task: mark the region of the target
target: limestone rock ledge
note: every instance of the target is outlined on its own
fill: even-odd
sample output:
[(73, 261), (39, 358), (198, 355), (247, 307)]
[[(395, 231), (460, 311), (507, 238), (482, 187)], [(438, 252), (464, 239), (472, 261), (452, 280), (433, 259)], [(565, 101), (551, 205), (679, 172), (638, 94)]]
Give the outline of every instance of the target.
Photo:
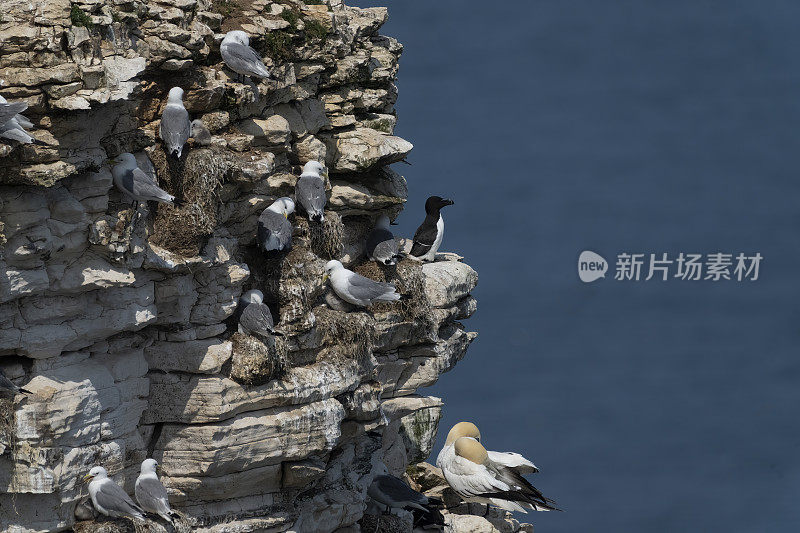
[[(10, 101), (27, 101), (35, 146), (0, 142), (0, 369), (36, 394), (7, 400), (0, 412), (0, 530), (16, 532), (109, 530), (75, 518), (92, 518), (81, 502), (88, 492), (80, 477), (98, 463), (131, 493), (141, 460), (151, 455), (160, 462), (173, 506), (185, 514), (192, 531), (353, 531), (365, 511), (366, 487), (380, 461), (396, 475), (431, 452), (442, 401), (416, 393), (458, 363), (475, 336), (459, 323), (475, 311), (476, 272), (451, 256), (424, 266), (405, 260), (391, 273), (364, 263), (363, 238), (380, 213), (398, 214), (406, 198), (406, 181), (387, 166), (406, 157), (412, 144), (394, 135), (399, 42), (378, 33), (388, 14), (385, 8), (356, 9), (337, 1), (303, 3), (298, 0), (8, 0), (0, 22), (0, 93)], [(279, 260), (266, 260), (253, 246), (257, 214), (275, 198), (292, 193), (298, 165), (315, 157), (331, 168), (330, 201), (323, 232), (295, 216), (295, 250)], [(391, 279), (408, 298), (396, 304), (346, 313), (320, 282), (324, 263), (333, 256), (377, 279)], [(179, 169), (167, 161), (157, 139), (158, 121), (170, 86), (182, 85), (189, 114), (202, 120), (214, 136), (210, 146), (190, 145)], [(184, 207), (133, 206), (114, 189), (105, 160), (125, 151), (131, 151), (164, 188), (186, 200)], [(234, 82), (222, 65), (217, 47), (225, 31), (242, 27), (276, 77), (257, 85)], [(235, 334), (233, 315), (240, 293), (256, 286), (263, 290), (286, 336), (268, 344)]]

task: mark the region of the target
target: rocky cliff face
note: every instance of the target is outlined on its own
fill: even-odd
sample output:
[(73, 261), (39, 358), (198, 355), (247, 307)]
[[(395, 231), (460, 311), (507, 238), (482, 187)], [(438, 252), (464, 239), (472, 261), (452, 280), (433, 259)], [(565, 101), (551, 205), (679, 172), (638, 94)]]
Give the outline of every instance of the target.
[[(356, 9), (341, 4), (287, 0), (6, 0), (0, 20), (0, 93), (10, 101), (27, 101), (37, 145), (0, 144), (0, 369), (36, 394), (0, 401), (0, 531), (56, 531), (76, 528), (75, 509), (87, 492), (80, 479), (93, 465), (102, 464), (131, 493), (141, 460), (151, 455), (160, 462), (173, 506), (189, 516), (194, 531), (332, 531), (354, 525), (362, 516), (370, 474), (381, 460), (396, 474), (428, 455), (439, 417), (440, 399), (416, 394), (461, 359), (474, 336), (458, 322), (474, 313), (476, 272), (452, 255), (425, 266), (405, 260), (391, 273), (365, 263), (361, 243), (378, 214), (401, 211), (406, 195), (406, 181), (387, 166), (404, 158), (413, 145), (393, 135), (399, 43), (378, 33), (388, 14), (384, 8)], [(295, 250), (280, 259), (266, 259), (253, 247), (257, 215), (276, 197), (292, 194), (299, 163), (323, 159), (331, 170), (329, 210), (323, 231), (294, 216)], [(374, 279), (392, 279), (406, 296), (402, 303), (377, 306), (368, 312), (343, 309), (322, 283), (323, 264), (334, 256)], [(201, 118), (215, 138), (210, 146), (191, 145), (182, 164), (168, 162), (157, 139), (158, 121), (171, 86), (182, 86), (191, 118)], [(186, 201), (183, 207), (133, 205), (113, 188), (106, 158), (130, 150), (167, 190)], [(219, 44), (224, 31), (242, 28), (276, 77), (257, 86), (234, 82), (220, 61)], [(242, 290), (261, 288), (286, 336), (269, 343), (235, 333), (232, 317)]]

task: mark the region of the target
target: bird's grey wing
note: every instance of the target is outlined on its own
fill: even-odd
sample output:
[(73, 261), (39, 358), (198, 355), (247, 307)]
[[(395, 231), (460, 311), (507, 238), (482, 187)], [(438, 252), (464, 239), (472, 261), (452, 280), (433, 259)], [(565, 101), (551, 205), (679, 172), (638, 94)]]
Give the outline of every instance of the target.
[(268, 306), (262, 304), (250, 303), (243, 311), (239, 320), (239, 324), (248, 331), (264, 335), (272, 333), (274, 324), (272, 315)]
[(371, 231), (366, 240), (366, 251), (369, 256), (374, 257), (378, 247), (383, 243), (390, 241), (396, 245), (393, 234), (389, 231), (384, 229), (378, 229), (376, 228)]
[(123, 185), (131, 191), (134, 196), (148, 200), (152, 200), (167, 203), (173, 203), (174, 197), (159, 187), (154, 183), (152, 178), (137, 167), (123, 176)]
[(0, 388), (1, 388), (13, 391), (17, 391), (17, 386), (0, 371)]
[(162, 116), (161, 129), (162, 138), (170, 147), (180, 147), (184, 145), (190, 136), (191, 130), (191, 124), (189, 118), (188, 111), (183, 107), (167, 105)]
[(120, 486), (113, 482), (104, 483), (100, 486), (95, 495), (98, 504), (106, 510), (127, 515), (141, 516), (143, 513), (142, 509), (132, 501), (130, 497)]
[(14, 103), (0, 103), (0, 124), (5, 124), (10, 120), (15, 117), (15, 115), (24, 111), (28, 107), (26, 103), (22, 102), (16, 102)]
[(35, 139), (31, 136), (20, 127), (11, 126), (10, 123), (0, 126), (0, 137), (18, 141), (18, 142), (32, 144)]
[(33, 123), (28, 119), (24, 116), (20, 114), (18, 114), (14, 117), (19, 125), (24, 128), (31, 128), (33, 127)]
[(224, 61), (231, 69), (237, 72), (243, 72), (252, 75), (262, 77), (269, 77), (269, 73), (263, 63), (262, 59), (254, 49), (248, 46), (238, 43), (228, 43), (225, 47)]
[(169, 515), (170, 511), (166, 489), (159, 480), (149, 477), (143, 477), (137, 480), (135, 491), (136, 498), (140, 506), (147, 511), (162, 514)]
[(296, 184), (296, 188), (295, 195), (307, 212), (323, 212), (327, 200), (325, 192), (325, 185), (324, 180), (315, 176), (307, 176), (299, 178)]
[(348, 285), (349, 293), (358, 300), (367, 301), (371, 301), (385, 295), (395, 291), (395, 286), (389, 283), (375, 281), (355, 273), (348, 278)]
[(376, 246), (373, 253), (373, 257), (378, 260), (383, 261), (391, 260), (399, 255), (399, 248), (397, 242), (392, 238), (381, 242)]
[(385, 475), (380, 475), (375, 477), (373, 482), (377, 484), (378, 489), (391, 500), (398, 503), (409, 502), (424, 506), (429, 503), (428, 497), (410, 488), (401, 480), (393, 476)]
[(266, 250), (282, 250), (290, 245), (292, 236), (292, 226), (284, 216), (269, 210), (265, 210), (258, 219), (258, 241)]

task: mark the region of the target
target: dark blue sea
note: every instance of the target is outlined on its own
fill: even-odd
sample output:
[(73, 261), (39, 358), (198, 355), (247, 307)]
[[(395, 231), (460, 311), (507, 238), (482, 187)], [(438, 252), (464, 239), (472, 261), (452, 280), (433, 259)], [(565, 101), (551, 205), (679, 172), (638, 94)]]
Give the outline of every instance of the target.
[[(478, 313), (464, 324), (480, 333), (464, 360), (427, 392), (445, 399), (439, 446), (452, 423), (470, 419), (480, 426), (487, 448), (523, 452), (542, 469), (533, 482), (566, 511), (528, 515), (538, 533), (591, 532), (800, 532), (800, 303), (800, 3), (793, 1), (619, 1), (575, 0), (500, 2), (406, 0), (390, 2), (390, 21), (382, 30), (406, 45), (400, 69), (397, 134), (415, 143), (410, 166), (396, 165), (409, 181), (410, 197), (399, 230), (410, 236), (424, 216), (423, 201), (430, 194), (452, 197), (457, 204), (445, 209), (446, 233), (442, 249), (458, 252), (479, 272)], [(620, 253), (759, 253), (763, 256), (758, 281), (615, 281), (613, 264)], [(582, 250), (595, 250), (611, 263), (607, 278), (585, 285), (577, 276), (577, 257)], [(380, 1), (357, 0), (357, 6), (382, 5)]]

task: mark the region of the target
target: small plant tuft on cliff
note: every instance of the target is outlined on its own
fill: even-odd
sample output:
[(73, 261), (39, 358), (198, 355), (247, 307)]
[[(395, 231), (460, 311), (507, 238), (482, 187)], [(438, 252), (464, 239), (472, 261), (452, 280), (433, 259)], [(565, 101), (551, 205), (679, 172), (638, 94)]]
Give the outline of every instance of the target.
[(287, 22), (289, 23), (291, 28), (294, 29), (297, 27), (297, 24), (300, 19), (300, 13), (291, 8), (287, 8), (283, 10), (280, 16)]
[(94, 25), (92, 21), (90, 16), (80, 9), (77, 4), (72, 4), (70, 15), (70, 19), (73, 26), (80, 27), (85, 27), (88, 29), (92, 29)]
[(228, 17), (237, 9), (238, 5), (232, 0), (212, 0), (212, 11), (221, 14), (225, 17)]
[(307, 5), (325, 5), (325, 2), (322, 0), (304, 0), (304, 3)]
[(327, 27), (318, 20), (312, 18), (308, 18), (304, 21), (305, 25), (305, 39), (307, 43), (314, 41), (325, 41), (327, 36)]
[(291, 58), (292, 54), (292, 38), (290, 34), (281, 30), (273, 31), (267, 34), (266, 41), (267, 50), (270, 57), (277, 60), (286, 60)]

